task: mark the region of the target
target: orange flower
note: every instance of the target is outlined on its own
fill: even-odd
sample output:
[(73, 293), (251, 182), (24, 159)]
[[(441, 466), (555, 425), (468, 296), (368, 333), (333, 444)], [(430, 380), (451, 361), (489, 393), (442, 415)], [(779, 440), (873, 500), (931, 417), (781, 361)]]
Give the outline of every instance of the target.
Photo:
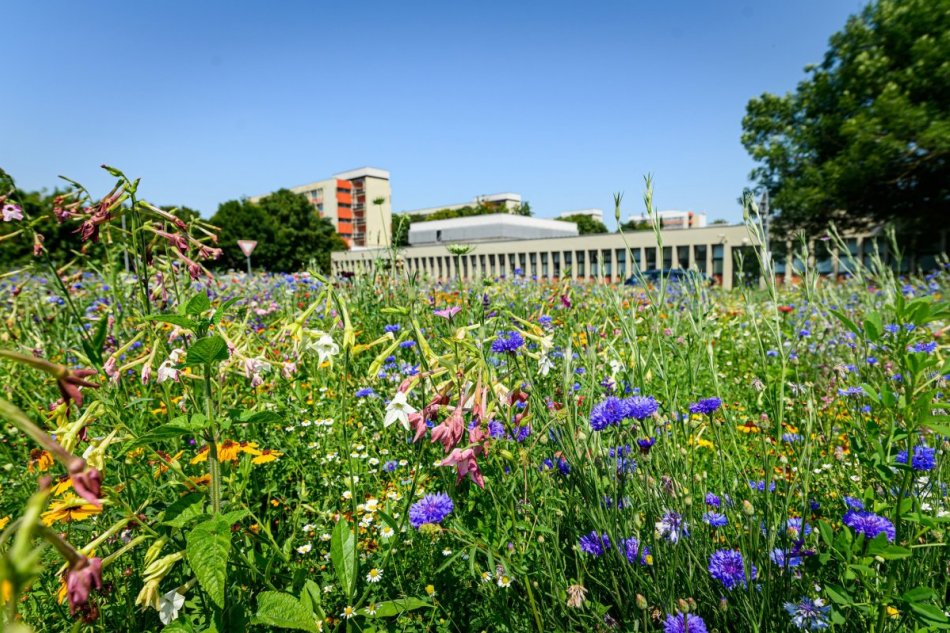
[(199, 487), (206, 486), (210, 484), (211, 480), (211, 474), (205, 474), (199, 477), (192, 477), (185, 481), (185, 486), (190, 490), (195, 490)]
[(102, 508), (88, 503), (76, 495), (70, 495), (62, 499), (54, 501), (50, 506), (50, 509), (42, 514), (42, 520), (45, 525), (49, 526), (58, 521), (65, 521), (69, 522), (82, 520), (101, 513)]
[(252, 459), (252, 464), (263, 464), (275, 461), (284, 453), (269, 449), (261, 450), (258, 455)]
[(53, 456), (47, 451), (35, 448), (30, 451), (30, 460), (28, 465), (28, 469), (31, 473), (38, 469), (41, 472), (45, 472), (53, 465), (54, 461)]
[(58, 496), (64, 493), (72, 488), (72, 482), (69, 475), (61, 475), (51, 489), (53, 495)]
[(8, 525), (11, 520), (11, 516), (9, 514), (8, 516), (1, 518), (0, 519), (0, 530), (2, 530)]

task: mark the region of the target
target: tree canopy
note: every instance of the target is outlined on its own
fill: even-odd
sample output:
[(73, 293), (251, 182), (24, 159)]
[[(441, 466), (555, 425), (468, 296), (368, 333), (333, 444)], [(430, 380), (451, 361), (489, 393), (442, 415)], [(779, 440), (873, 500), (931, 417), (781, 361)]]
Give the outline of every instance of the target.
[(588, 215), (579, 214), (564, 217), (559, 219), (566, 222), (571, 222), (576, 224), (580, 235), (609, 233), (607, 226), (603, 222)]
[(799, 83), (795, 92), (781, 96), (764, 94), (749, 101), (743, 123), (742, 144), (759, 164), (750, 176), (769, 190), (773, 209), (780, 212), (773, 226), (784, 232), (802, 230), (812, 235), (825, 230), (830, 219), (846, 229), (892, 220), (900, 233), (912, 243), (944, 224), (950, 213), (950, 169), (950, 0), (877, 0), (849, 19), (843, 30), (833, 35), (821, 65), (807, 67), (808, 78)]
[(328, 272), (330, 267), (330, 255), (332, 251), (346, 250), (347, 246), (328, 219), (318, 217), (314, 208), (305, 197), (284, 188), (253, 203), (246, 199), (228, 201), (220, 205), (210, 222), (220, 229), (218, 245), (224, 252), (214, 263), (215, 267), (244, 269), (246, 259), (237, 244), (238, 240), (256, 240), (258, 244), (252, 255), (253, 266), (275, 272), (291, 272), (304, 270), (312, 259), (321, 271)]

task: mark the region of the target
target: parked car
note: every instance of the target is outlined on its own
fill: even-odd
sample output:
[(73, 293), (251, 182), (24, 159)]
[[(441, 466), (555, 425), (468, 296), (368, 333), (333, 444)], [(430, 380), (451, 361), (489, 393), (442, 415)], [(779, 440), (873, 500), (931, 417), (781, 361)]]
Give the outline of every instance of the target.
[(632, 276), (626, 280), (625, 285), (636, 286), (645, 283), (649, 285), (656, 285), (660, 283), (661, 278), (665, 278), (668, 283), (682, 283), (697, 282), (703, 285), (713, 285), (715, 280), (704, 273), (698, 271), (681, 269), (651, 269), (653, 270), (642, 271), (639, 276), (637, 275)]

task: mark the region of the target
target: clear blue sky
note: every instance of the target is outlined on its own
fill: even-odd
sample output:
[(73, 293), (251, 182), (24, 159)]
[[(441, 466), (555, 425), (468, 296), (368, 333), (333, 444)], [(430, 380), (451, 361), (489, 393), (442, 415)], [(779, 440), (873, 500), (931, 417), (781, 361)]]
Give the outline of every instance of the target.
[(62, 173), (104, 194), (111, 181), (97, 167), (106, 162), (142, 179), (142, 193), (155, 203), (189, 205), (210, 216), (222, 201), (309, 182), (365, 164), (391, 170), (394, 210), (467, 201), (479, 193), (520, 192), (540, 217), (590, 206), (612, 211), (612, 192), (625, 191), (624, 215), (642, 210), (642, 175), (654, 173), (657, 207), (706, 211), (713, 218), (739, 219), (736, 200), (753, 165), (739, 141), (745, 103), (763, 92), (785, 93), (804, 77), (803, 66), (821, 60), (829, 37), (866, 3), (856, 0), (798, 0), (570, 2), (59, 2), (7, 1), (4, 8), (4, 96), (0, 103), (0, 163), (25, 189), (53, 188)]

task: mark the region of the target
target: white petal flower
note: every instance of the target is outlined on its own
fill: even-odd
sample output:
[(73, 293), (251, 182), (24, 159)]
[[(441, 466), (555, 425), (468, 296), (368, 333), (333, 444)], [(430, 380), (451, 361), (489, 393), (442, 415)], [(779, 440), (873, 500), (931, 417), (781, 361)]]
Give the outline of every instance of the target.
[(179, 613), (185, 602), (185, 597), (177, 592), (177, 590), (173, 590), (163, 595), (160, 600), (159, 615), (161, 622), (166, 625), (177, 619)]
[(399, 421), (406, 430), (410, 429), (408, 418), (409, 415), (418, 411), (408, 404), (406, 394), (400, 391), (398, 391), (387, 406), (384, 421), (384, 427), (390, 427), (394, 422)]

